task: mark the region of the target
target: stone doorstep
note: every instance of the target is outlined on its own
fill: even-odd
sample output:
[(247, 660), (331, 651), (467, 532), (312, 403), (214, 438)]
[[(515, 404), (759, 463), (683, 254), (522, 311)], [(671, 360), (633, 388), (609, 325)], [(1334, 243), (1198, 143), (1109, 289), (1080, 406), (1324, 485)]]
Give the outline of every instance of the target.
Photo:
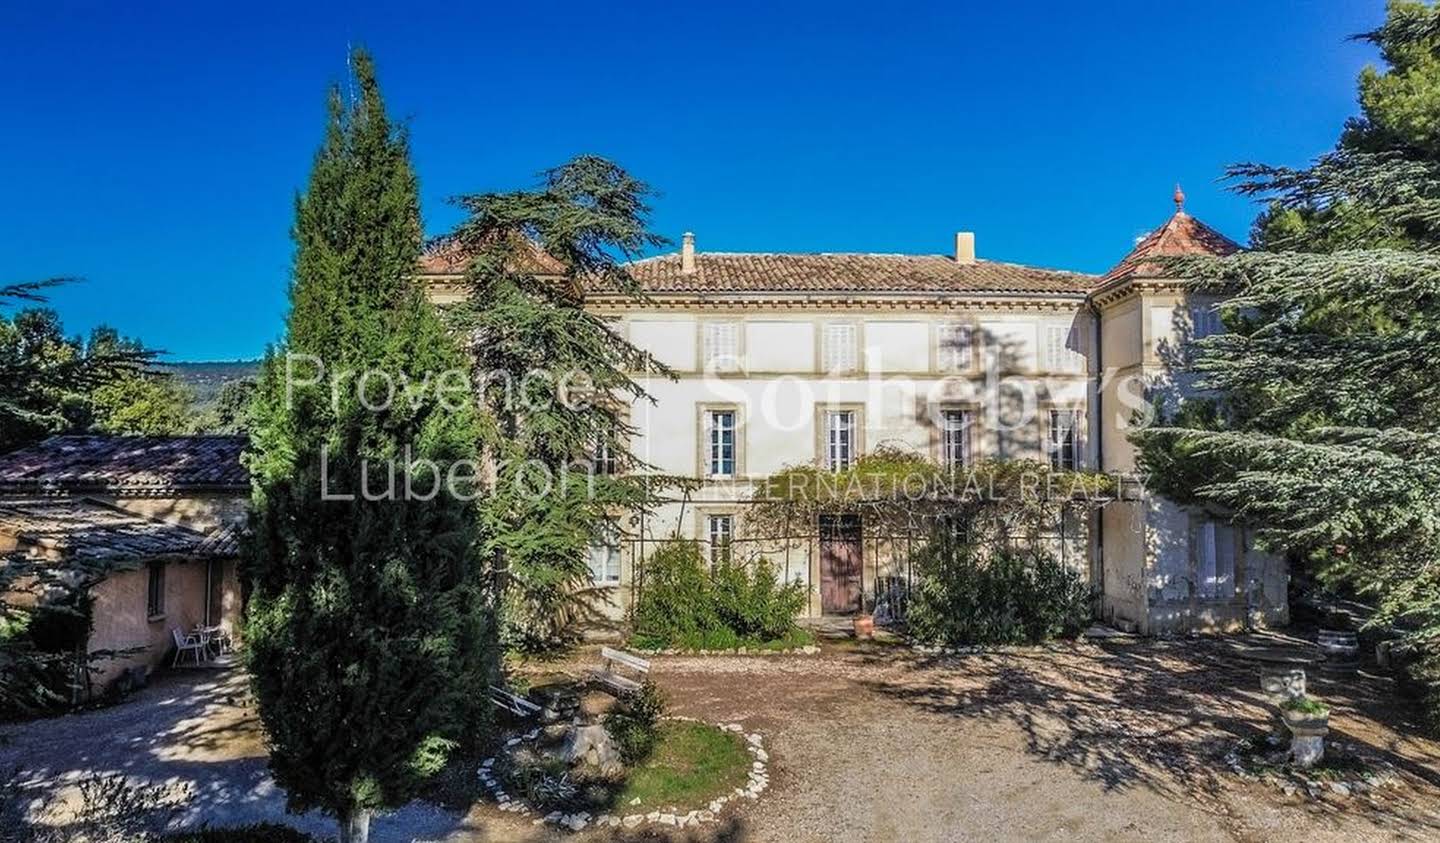
[[(643, 814), (637, 813), (620, 816), (606, 814), (593, 818), (585, 811), (570, 814), (554, 811), (531, 821), (534, 826), (548, 824), (578, 832), (590, 825), (634, 829), (643, 824), (655, 824), (681, 827), (698, 826), (715, 822), (726, 804), (741, 798), (755, 800), (768, 787), (769, 781), (767, 765), (768, 756), (762, 748), (763, 738), (759, 733), (746, 733), (741, 723), (713, 724), (726, 731), (741, 734), (747, 742), (746, 749), (756, 758), (747, 774), (747, 787), (734, 789), (733, 793), (712, 800), (704, 810), (693, 810), (683, 815), (653, 811)], [(482, 760), (478, 774), (500, 810), (528, 816), (537, 812), (517, 796), (512, 796), (503, 791), (499, 782), (489, 774), (497, 759), (491, 757)], [(536, 738), (541, 730), (537, 729), (506, 742), (504, 747), (509, 748)], [(674, 716), (664, 719), (700, 722), (697, 718)]]

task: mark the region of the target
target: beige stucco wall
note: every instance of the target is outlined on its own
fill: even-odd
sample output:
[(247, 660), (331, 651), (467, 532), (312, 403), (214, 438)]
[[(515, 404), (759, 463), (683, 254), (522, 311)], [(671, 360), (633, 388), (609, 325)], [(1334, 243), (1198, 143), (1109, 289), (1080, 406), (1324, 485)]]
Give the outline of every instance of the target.
[[(153, 671), (169, 666), (173, 651), (172, 629), (191, 630), (206, 619), (207, 562), (200, 560), (175, 560), (166, 562), (164, 615), (154, 618), (147, 617), (148, 569), (144, 563), (137, 569), (112, 573), (90, 591), (94, 600), (92, 631), (88, 647), (89, 651), (140, 649), (137, 653), (125, 657), (98, 661), (91, 681), (94, 692), (99, 693), (128, 667), (140, 665)], [(220, 562), (220, 602), (217, 620), (234, 634), (239, 627), (241, 605), (235, 559)]]
[(94, 499), (147, 518), (179, 524), (201, 532), (208, 532), (218, 527), (238, 525), (244, 522), (249, 502), (248, 493), (195, 493), (182, 497), (149, 497), (102, 495), (87, 495)]
[[(636, 402), (628, 417), (638, 431), (631, 445), (638, 458), (663, 473), (694, 477), (703, 474), (703, 410), (726, 408), (737, 412), (737, 479), (706, 482), (685, 500), (663, 505), (645, 521), (643, 546), (648, 548), (673, 535), (703, 540), (706, 514), (728, 512), (736, 515), (737, 536), (745, 536), (745, 509), (756, 482), (793, 464), (816, 464), (821, 458), (819, 420), (824, 407), (840, 406), (858, 411), (860, 453), (884, 446), (910, 450), (939, 459), (938, 411), (945, 406), (962, 406), (979, 411), (975, 456), (1043, 459), (1049, 408), (1089, 410), (1092, 400), (1086, 362), (1069, 371), (1046, 371), (1040, 345), (1049, 326), (1076, 330), (1084, 353), (1092, 343), (1091, 317), (1078, 301), (1050, 307), (999, 305), (989, 309), (924, 306), (914, 309), (876, 305), (826, 308), (788, 305), (764, 305), (611, 309), (606, 312), (629, 340), (677, 371), (677, 380), (642, 374), (636, 376), (655, 402)], [(742, 551), (764, 556), (787, 578), (809, 585), (809, 613), (819, 614), (819, 544), (814, 540), (790, 546), (736, 545)], [(821, 372), (823, 325), (833, 322), (853, 323), (857, 329), (857, 369), (834, 374)], [(704, 372), (703, 324), (714, 321), (738, 322), (739, 363), (726, 372)], [(643, 545), (633, 528), (622, 554), (622, 584), (602, 589), (595, 604), (611, 618), (623, 618), (630, 598), (634, 559)], [(942, 325), (969, 324), (975, 337), (969, 368), (952, 373), (942, 365), (939, 344)], [(865, 592), (869, 595), (876, 577), (903, 576), (901, 550), (867, 537), (863, 553)], [(1066, 557), (1088, 572), (1088, 556), (1083, 535), (1066, 548)], [(1087, 463), (1094, 459), (1089, 435), (1081, 430)], [(1015, 387), (1021, 381), (1032, 389), (1028, 396)]]

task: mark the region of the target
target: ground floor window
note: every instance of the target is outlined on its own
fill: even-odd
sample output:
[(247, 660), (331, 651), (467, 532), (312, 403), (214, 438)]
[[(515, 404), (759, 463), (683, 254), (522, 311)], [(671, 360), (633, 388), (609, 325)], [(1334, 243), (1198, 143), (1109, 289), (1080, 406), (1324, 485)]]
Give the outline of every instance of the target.
[(838, 471), (849, 469), (854, 459), (855, 414), (850, 411), (831, 411), (826, 414), (826, 439), (825, 466), (831, 470)]
[(592, 580), (597, 584), (618, 583), (620, 579), (621, 556), (618, 524), (613, 520), (606, 520), (599, 525), (597, 535), (590, 545), (588, 557), (588, 563)]
[(952, 471), (966, 468), (972, 462), (971, 445), (971, 432), (974, 421), (974, 413), (968, 410), (956, 409), (943, 410), (942, 421), (942, 457), (944, 466)]
[(1235, 590), (1234, 582), (1236, 558), (1236, 533), (1232, 526), (1207, 519), (1192, 521), (1192, 527), (1196, 565), (1196, 582), (1198, 595), (1203, 599), (1228, 599), (1234, 596)]
[(1050, 420), (1048, 449), (1052, 469), (1069, 471), (1076, 470), (1079, 465), (1079, 412), (1074, 410), (1051, 410), (1048, 415)]
[(725, 514), (723, 515), (710, 515), (707, 519), (708, 535), (710, 551), (710, 559), (712, 567), (729, 562), (731, 558), (733, 533), (733, 516)]
[(161, 561), (152, 561), (148, 564), (147, 609), (147, 617), (155, 618), (165, 615), (165, 563)]

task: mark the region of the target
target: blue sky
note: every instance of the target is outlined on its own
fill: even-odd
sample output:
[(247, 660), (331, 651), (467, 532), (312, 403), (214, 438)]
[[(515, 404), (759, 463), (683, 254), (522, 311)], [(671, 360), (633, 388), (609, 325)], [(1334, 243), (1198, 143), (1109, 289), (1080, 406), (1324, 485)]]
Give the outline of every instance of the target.
[(675, 240), (688, 228), (703, 250), (944, 252), (957, 230), (975, 230), (980, 257), (1101, 272), (1168, 215), (1174, 182), (1184, 183), (1189, 211), (1243, 241), (1255, 208), (1215, 181), (1228, 161), (1299, 164), (1330, 147), (1354, 105), (1354, 77), (1374, 51), (1345, 39), (1380, 22), (1381, 0), (1031, 3), (482, 4), (356, 3), (333, 4), (6, 3), (0, 13), (0, 279), (7, 282), (68, 273), (88, 280), (53, 297), (72, 331), (106, 322), (184, 360), (255, 356), (283, 330), (293, 202), (321, 133), (325, 88), (344, 74), (347, 43), (363, 43), (374, 52), (391, 112), (409, 120), (427, 230), (440, 234), (458, 220), (447, 196), (527, 185), (537, 171), (587, 151), (611, 157), (659, 189), (654, 228)]

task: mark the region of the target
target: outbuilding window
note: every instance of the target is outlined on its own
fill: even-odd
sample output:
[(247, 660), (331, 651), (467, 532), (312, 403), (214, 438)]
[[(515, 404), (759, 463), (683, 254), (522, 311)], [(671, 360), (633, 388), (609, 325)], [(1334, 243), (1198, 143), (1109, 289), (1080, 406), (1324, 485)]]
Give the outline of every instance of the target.
[(147, 617), (151, 619), (162, 617), (165, 613), (165, 563), (161, 561), (150, 561), (147, 568), (148, 577), (147, 594)]

